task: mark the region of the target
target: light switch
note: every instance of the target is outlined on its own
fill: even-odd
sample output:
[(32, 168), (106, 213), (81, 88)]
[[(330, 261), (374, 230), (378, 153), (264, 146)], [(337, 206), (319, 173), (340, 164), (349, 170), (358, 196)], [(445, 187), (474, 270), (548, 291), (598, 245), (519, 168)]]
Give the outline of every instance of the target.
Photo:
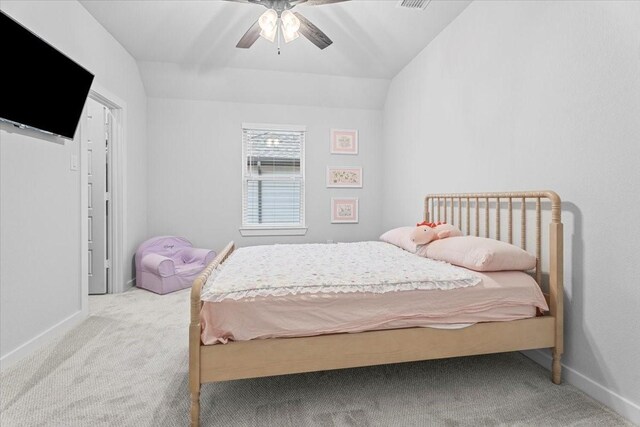
[(77, 171), (78, 169), (78, 155), (74, 154), (72, 154), (70, 160), (70, 170), (73, 171)]

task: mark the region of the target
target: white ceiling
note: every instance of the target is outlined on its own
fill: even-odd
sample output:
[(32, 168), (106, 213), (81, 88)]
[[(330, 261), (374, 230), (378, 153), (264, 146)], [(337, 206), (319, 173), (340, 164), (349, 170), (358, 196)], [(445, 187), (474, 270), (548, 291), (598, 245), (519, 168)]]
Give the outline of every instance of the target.
[(139, 62), (138, 65), (147, 95), (152, 98), (163, 98), (216, 101), (259, 104), (272, 104), (361, 109), (382, 109), (390, 83), (388, 79), (357, 78), (344, 76), (232, 68), (219, 68), (203, 70), (201, 66), (159, 62)]
[(236, 43), (265, 9), (258, 5), (234, 3), (219, 0), (191, 1), (80, 0), (87, 10), (139, 61), (196, 65), (209, 69), (220, 68), (249, 69), (388, 79), (393, 77), (469, 4), (471, 0), (451, 1), (432, 1), (426, 10), (410, 10), (397, 8), (398, 0), (354, 0), (342, 3), (312, 7), (301, 5), (295, 9), (313, 22), (333, 40), (334, 44), (322, 51), (302, 37), (282, 47), (282, 54), (278, 57), (275, 45), (261, 38), (248, 50), (234, 48)]

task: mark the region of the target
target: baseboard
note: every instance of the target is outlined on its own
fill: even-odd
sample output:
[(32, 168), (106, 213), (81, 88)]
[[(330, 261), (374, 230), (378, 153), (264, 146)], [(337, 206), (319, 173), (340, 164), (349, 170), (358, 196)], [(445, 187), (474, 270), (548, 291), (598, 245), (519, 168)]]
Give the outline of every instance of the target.
[[(589, 378), (583, 374), (563, 364), (562, 367), (562, 378), (563, 380), (579, 389), (591, 397), (607, 406), (633, 423), (640, 425), (640, 406)], [(546, 368), (551, 370), (552, 359), (551, 355), (542, 350), (530, 350), (521, 352), (527, 357)]]
[(129, 290), (135, 286), (136, 279), (134, 278), (130, 279), (132, 280), (127, 281), (122, 292), (125, 292)]
[(25, 357), (29, 355), (46, 344), (63, 335), (72, 329), (86, 319), (88, 315), (85, 311), (80, 310), (58, 323), (36, 336), (12, 351), (0, 358), (0, 371), (3, 371)]

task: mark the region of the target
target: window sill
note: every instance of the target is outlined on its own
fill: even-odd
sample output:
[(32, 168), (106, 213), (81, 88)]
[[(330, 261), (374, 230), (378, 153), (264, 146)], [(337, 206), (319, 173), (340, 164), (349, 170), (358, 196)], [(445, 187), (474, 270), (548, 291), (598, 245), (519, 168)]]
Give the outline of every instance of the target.
[(290, 236), (305, 235), (307, 231), (307, 227), (302, 226), (298, 227), (241, 227), (239, 230), (242, 236), (246, 237), (253, 236)]

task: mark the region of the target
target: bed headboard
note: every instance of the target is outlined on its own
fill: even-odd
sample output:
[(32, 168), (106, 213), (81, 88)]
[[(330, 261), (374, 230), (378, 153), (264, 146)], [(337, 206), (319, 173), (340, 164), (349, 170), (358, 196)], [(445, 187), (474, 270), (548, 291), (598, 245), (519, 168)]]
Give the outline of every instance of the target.
[[(456, 226), (462, 230), (463, 234), (479, 236), (501, 240), (518, 245), (523, 249), (533, 253), (537, 259), (535, 271), (535, 278), (539, 285), (543, 288), (543, 268), (547, 267), (549, 278), (549, 295), (551, 315), (562, 314), (563, 246), (563, 238), (561, 216), (561, 199), (554, 191), (526, 191), (522, 192), (459, 193), (447, 194), (427, 194), (424, 201), (424, 219), (431, 222), (443, 221)], [(543, 262), (543, 241), (548, 238), (548, 262)], [(549, 223), (548, 234), (543, 233), (542, 220)], [(530, 222), (532, 211), (536, 213), (532, 227)], [(534, 245), (530, 245), (528, 239), (534, 240)], [(517, 218), (514, 223), (514, 210)], [(535, 252), (530, 249), (534, 246)]]

